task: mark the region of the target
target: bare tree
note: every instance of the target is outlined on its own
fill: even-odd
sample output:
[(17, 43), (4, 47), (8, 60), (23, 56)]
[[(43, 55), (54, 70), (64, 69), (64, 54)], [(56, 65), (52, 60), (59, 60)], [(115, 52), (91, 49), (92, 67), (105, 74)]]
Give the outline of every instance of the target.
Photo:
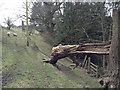
[(8, 30), (10, 30), (13, 25), (13, 24), (12, 20), (8, 17), (5, 21), (5, 22), (7, 26)]
[(31, 20), (30, 18), (31, 24), (34, 24), (38, 26), (42, 29), (44, 29), (45, 32), (45, 29), (47, 33), (48, 32), (51, 36), (53, 34), (54, 30), (55, 23), (53, 21), (54, 15), (56, 11), (60, 9), (60, 5), (63, 3), (57, 2), (35, 2), (32, 9)]

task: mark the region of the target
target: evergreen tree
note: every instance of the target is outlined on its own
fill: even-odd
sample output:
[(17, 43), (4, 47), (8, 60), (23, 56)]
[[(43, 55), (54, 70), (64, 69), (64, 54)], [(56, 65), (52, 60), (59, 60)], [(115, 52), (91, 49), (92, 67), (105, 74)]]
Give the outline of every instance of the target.
[[(56, 23), (56, 28), (55, 26), (56, 34), (56, 40), (55, 44), (61, 43), (64, 44), (75, 44), (87, 42), (102, 42), (103, 38), (103, 33), (101, 24), (102, 26), (103, 24), (105, 29), (107, 26), (107, 30), (108, 29), (112, 21), (110, 16), (106, 16), (105, 17), (106, 13), (105, 11), (104, 18), (105, 19), (104, 23), (102, 23), (101, 18), (101, 14), (102, 12), (101, 7), (102, 3), (83, 3), (77, 2), (75, 3), (70, 2), (64, 3), (64, 6), (63, 15), (60, 15), (59, 19)], [(108, 31), (104, 34), (106, 35), (109, 31), (105, 30)], [(108, 34), (106, 38), (107, 40), (108, 36)], [(103, 9), (104, 11), (104, 6)]]

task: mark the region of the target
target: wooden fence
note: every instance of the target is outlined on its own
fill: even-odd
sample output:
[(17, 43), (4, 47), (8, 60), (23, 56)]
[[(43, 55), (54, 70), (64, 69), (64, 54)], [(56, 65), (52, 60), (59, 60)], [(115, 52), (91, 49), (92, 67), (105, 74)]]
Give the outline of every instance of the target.
[[(98, 70), (99, 70), (98, 66), (91, 62), (91, 58), (89, 56), (87, 61), (87, 55), (85, 57), (83, 61), (83, 63), (78, 64), (81, 65), (83, 68), (87, 68), (89, 73), (94, 73), (96, 75), (96, 77), (98, 77)], [(70, 62), (73, 62), (72, 59), (69, 58), (69, 57), (66, 57), (67, 60), (69, 60)], [(43, 60), (43, 61), (49, 61), (49, 60)], [(82, 65), (81, 65), (82, 64)]]
[[(86, 57), (88, 56), (86, 55), (83, 61), (82, 66), (84, 68), (88, 69), (88, 72), (91, 73), (95, 74), (96, 77), (98, 77), (98, 66), (91, 62), (91, 58), (90, 57)], [(71, 62), (73, 61), (68, 57), (65, 58)], [(88, 59), (87, 60), (87, 58), (88, 58)]]
[(98, 66), (91, 62), (90, 56), (88, 59), (89, 60), (89, 64), (88, 68), (89, 72), (92, 72), (96, 74), (96, 77), (98, 77)]
[(86, 55), (83, 62), (82, 67), (84, 67), (82, 68), (87, 67), (89, 73), (93, 73), (97, 76), (95, 77), (98, 77), (98, 66), (91, 62), (91, 58), (89, 56), (87, 61), (87, 55)]

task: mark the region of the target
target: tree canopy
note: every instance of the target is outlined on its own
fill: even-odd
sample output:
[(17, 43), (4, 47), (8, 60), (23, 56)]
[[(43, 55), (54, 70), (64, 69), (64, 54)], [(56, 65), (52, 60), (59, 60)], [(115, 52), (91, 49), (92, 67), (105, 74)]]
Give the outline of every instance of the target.
[(110, 15), (106, 15), (110, 12), (107, 11), (105, 3), (98, 3), (80, 2), (41, 2), (35, 2), (33, 7), (32, 9), (31, 20), (30, 20), (32, 25), (33, 25), (37, 28), (39, 32), (46, 32), (53, 37), (54, 41), (54, 43), (52, 40), (52, 44), (54, 45), (63, 44), (75, 44), (89, 42), (100, 42), (104, 41), (109, 40), (111, 36), (109, 35), (111, 32), (112, 19)]

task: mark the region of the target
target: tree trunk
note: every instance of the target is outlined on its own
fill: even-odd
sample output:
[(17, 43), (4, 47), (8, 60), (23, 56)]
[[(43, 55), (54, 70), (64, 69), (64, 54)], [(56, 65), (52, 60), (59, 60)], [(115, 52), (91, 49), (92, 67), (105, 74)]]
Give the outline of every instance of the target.
[(25, 28), (24, 21), (22, 21), (22, 29), (25, 33)]
[[(104, 22), (104, 4), (106, 3), (103, 3), (102, 7), (101, 5), (101, 24), (103, 36), (103, 42), (107, 41), (105, 39), (105, 35), (106, 31), (105, 33)], [(106, 59), (104, 54), (102, 58), (103, 62), (103, 70), (105, 70), (105, 59)]]
[[(63, 58), (71, 56), (69, 57), (73, 57), (77, 54), (88, 53), (95, 54), (104, 55), (108, 55), (109, 53), (109, 48), (111, 47), (109, 47), (111, 43), (111, 41), (107, 42), (101, 43), (92, 43), (82, 44), (82, 43), (78, 45), (60, 45), (56, 47), (53, 47), (52, 50), (51, 56), (54, 56), (49, 60), (51, 61), (44, 61), (52, 64), (56, 64), (58, 60)], [(76, 62), (76, 66), (78, 66), (78, 63), (74, 58), (72, 59), (75, 64)]]
[(113, 26), (112, 39), (110, 51), (110, 57), (109, 72), (108, 70), (109, 76), (110, 76), (112, 80), (111, 85), (113, 88), (120, 88), (120, 11), (119, 11), (115, 9), (113, 11)]
[(29, 37), (28, 24), (28, 1), (26, 0), (26, 29), (27, 39), (27, 43), (26, 43), (28, 47), (29, 45)]

